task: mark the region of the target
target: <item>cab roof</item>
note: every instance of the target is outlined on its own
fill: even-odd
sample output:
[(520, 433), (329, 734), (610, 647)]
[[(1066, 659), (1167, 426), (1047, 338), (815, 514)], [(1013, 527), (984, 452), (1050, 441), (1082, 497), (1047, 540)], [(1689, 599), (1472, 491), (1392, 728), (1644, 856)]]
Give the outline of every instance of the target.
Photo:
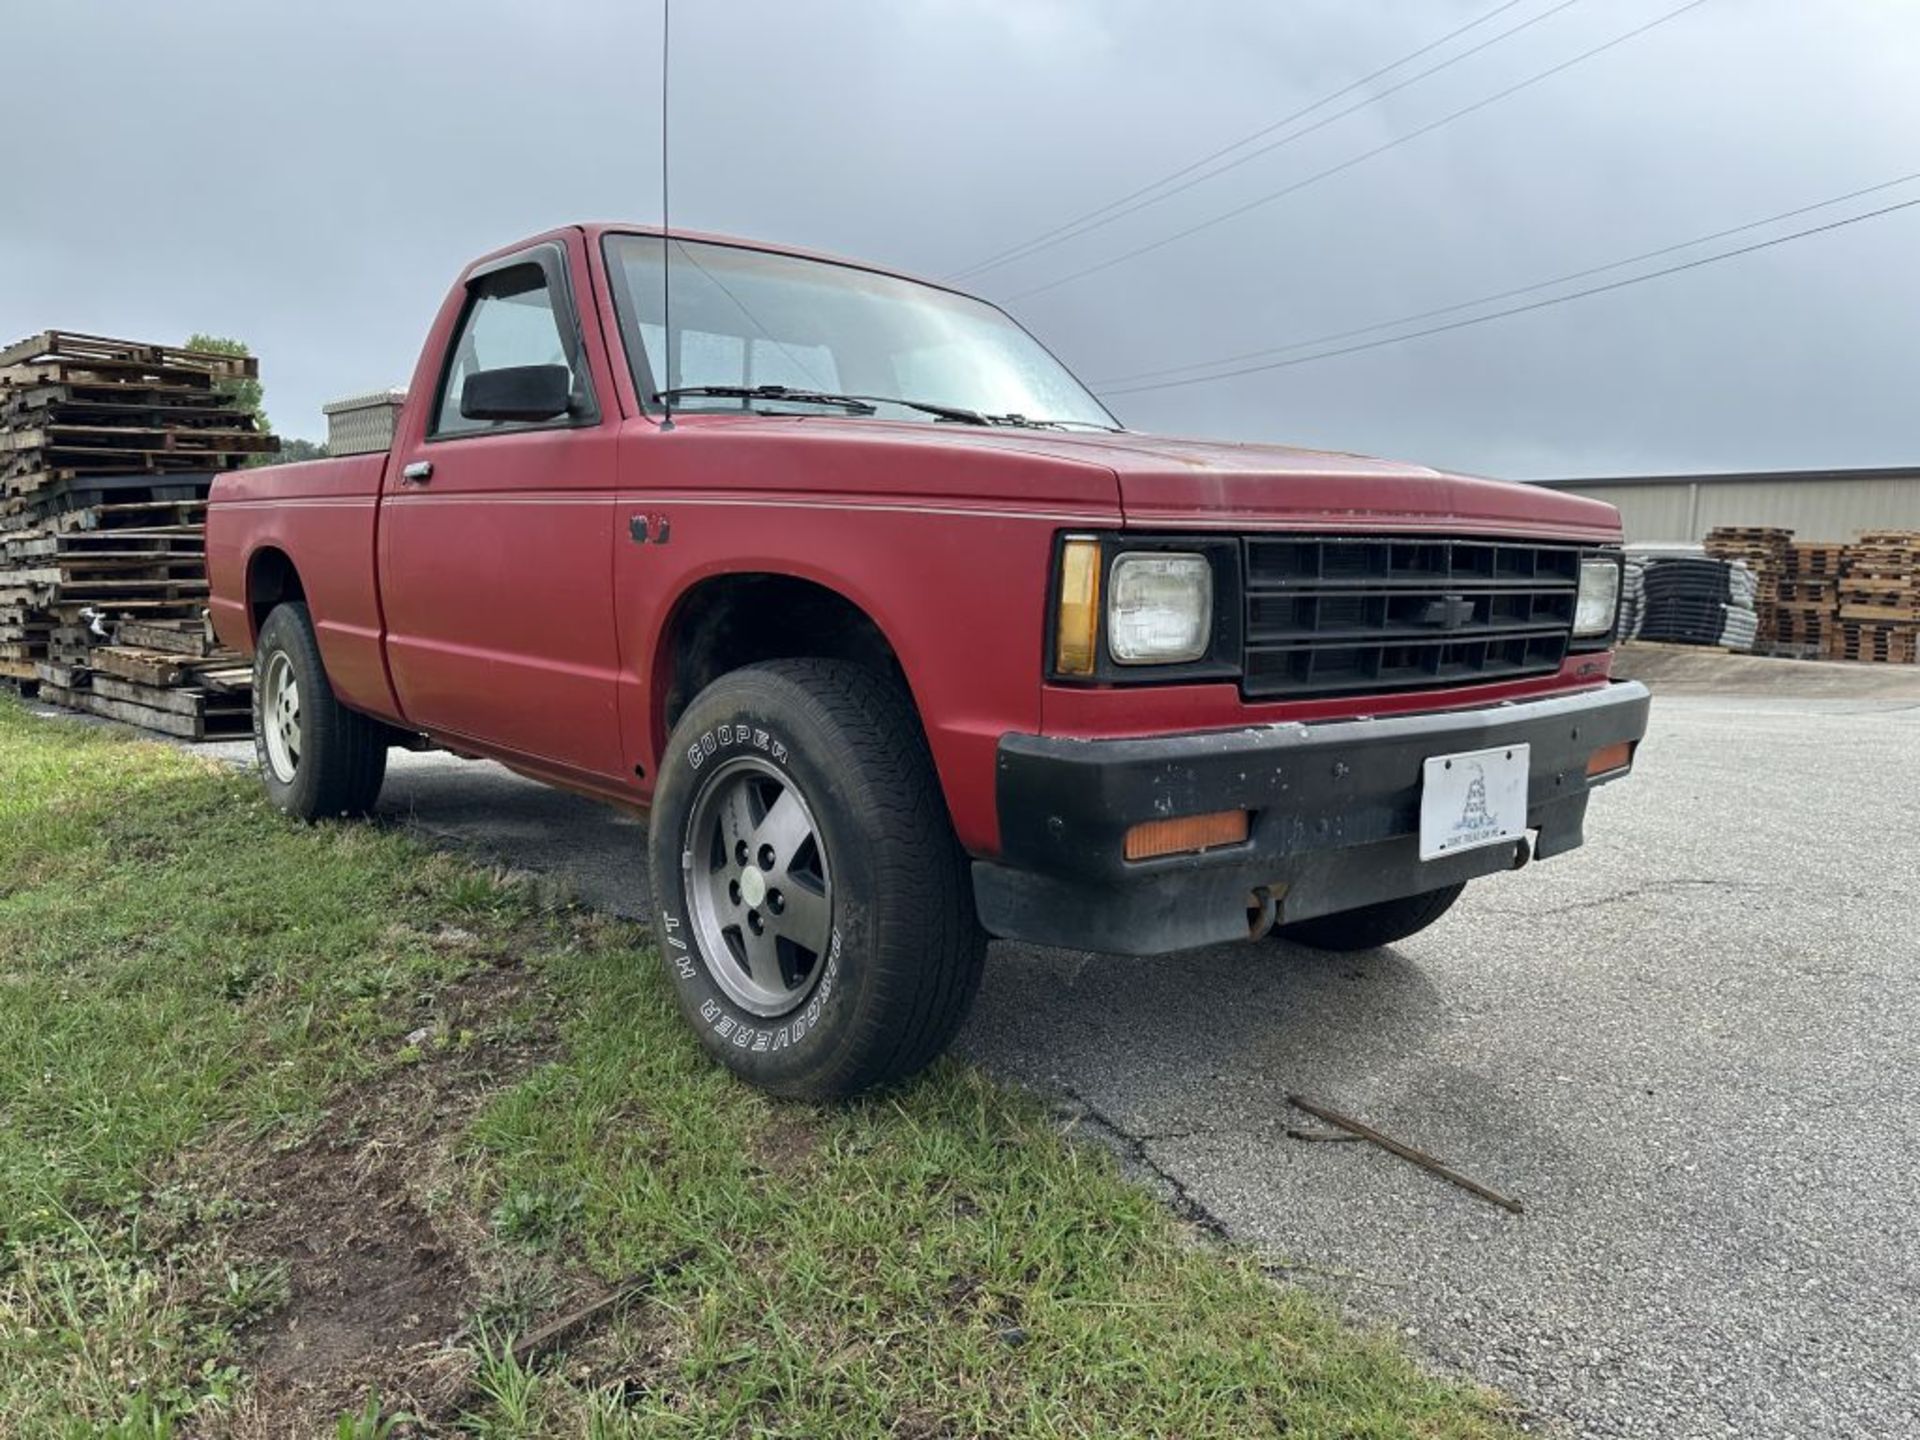
[[(820, 251), (746, 237), (672, 227), (671, 234), (676, 239), (723, 245), (823, 262), (884, 275), (979, 299), (952, 285), (889, 266)], [(554, 228), (507, 244), (475, 259), (467, 269), (471, 270), (544, 242), (560, 241), (572, 234), (582, 234), (590, 248), (597, 248), (601, 238), (612, 233), (657, 237), (663, 234), (662, 226), (627, 222), (583, 222)]]

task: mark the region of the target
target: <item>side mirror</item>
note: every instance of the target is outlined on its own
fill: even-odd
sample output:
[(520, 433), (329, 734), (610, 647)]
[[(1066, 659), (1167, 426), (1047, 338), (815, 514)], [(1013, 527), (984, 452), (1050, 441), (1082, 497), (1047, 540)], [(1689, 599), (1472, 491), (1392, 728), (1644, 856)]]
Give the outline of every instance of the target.
[(572, 374), (565, 365), (532, 365), (494, 368), (472, 372), (465, 379), (461, 394), (460, 413), (466, 419), (489, 421), (534, 422), (551, 420), (567, 413), (571, 406)]

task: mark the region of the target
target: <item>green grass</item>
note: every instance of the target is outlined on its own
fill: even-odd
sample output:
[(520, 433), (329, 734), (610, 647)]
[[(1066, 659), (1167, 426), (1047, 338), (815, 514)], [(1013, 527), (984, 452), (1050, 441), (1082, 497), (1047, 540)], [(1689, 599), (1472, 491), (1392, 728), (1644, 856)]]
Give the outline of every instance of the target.
[[(632, 927), (556, 907), (386, 828), (292, 826), (265, 809), (252, 783), (171, 749), (38, 720), (0, 699), (0, 1430), (12, 1437), (288, 1431), (263, 1405), (241, 1326), (284, 1302), (302, 1256), (238, 1256), (229, 1195), (248, 1166), (325, 1142), (359, 1164), (338, 1121), (419, 1080), (418, 1016), (478, 965), (513, 963), (529, 982), (487, 1028), (429, 1042), (480, 1052), (557, 1034), (537, 1068), (491, 1090), (436, 1139), (434, 1226), (469, 1238), (487, 1284), (470, 1320), (471, 1380), (425, 1429), (479, 1437), (579, 1435), (1486, 1436), (1510, 1434), (1497, 1397), (1425, 1376), (1389, 1339), (1343, 1326), (1319, 1300), (1269, 1282), (1252, 1258), (1197, 1239), (1095, 1149), (1068, 1142), (1043, 1106), (952, 1062), (906, 1089), (839, 1109), (783, 1106), (735, 1084), (685, 1034), (643, 935)], [(636, 1278), (637, 1296), (612, 1319), (527, 1364), (513, 1359), (512, 1336)], [(374, 1397), (338, 1422), (340, 1435), (410, 1434)]]

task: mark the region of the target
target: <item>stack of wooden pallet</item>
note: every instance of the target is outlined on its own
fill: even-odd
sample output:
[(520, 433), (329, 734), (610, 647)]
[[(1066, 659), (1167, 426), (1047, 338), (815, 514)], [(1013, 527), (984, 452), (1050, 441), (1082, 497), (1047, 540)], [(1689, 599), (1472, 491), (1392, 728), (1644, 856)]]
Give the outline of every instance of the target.
[(245, 734), (250, 727), (251, 670), (240, 657), (216, 647), (202, 628), (166, 621), (124, 621), (116, 627), (116, 644), (91, 646), (83, 666), (41, 665), (41, 698), (191, 740), (221, 738)]
[[(214, 475), (279, 446), (227, 392), (232, 383), (258, 374), (256, 360), (55, 331), (0, 350), (0, 674), (56, 701), (195, 738), (233, 728), (231, 692), (202, 680), (232, 671), (232, 657), (212, 654), (205, 633), (204, 503)], [(96, 660), (103, 651), (130, 646), (192, 662), (115, 672)], [(128, 630), (147, 632), (147, 642), (128, 641)]]
[(1758, 618), (1758, 640), (1763, 643), (1776, 641), (1781, 582), (1787, 574), (1787, 558), (1793, 530), (1771, 527), (1716, 527), (1708, 532), (1704, 544), (1707, 555), (1715, 560), (1744, 562), (1755, 578), (1754, 603)]
[(1837, 658), (1886, 663), (1915, 663), (1920, 651), (1920, 531), (1864, 531), (1846, 551), (1844, 569), (1838, 583), (1838, 620), (1828, 651)]
[(1778, 586), (1773, 625), (1775, 638), (1781, 647), (1815, 655), (1826, 652), (1833, 634), (1838, 608), (1838, 588), (1847, 545), (1838, 542), (1793, 542), (1785, 550), (1785, 573)]

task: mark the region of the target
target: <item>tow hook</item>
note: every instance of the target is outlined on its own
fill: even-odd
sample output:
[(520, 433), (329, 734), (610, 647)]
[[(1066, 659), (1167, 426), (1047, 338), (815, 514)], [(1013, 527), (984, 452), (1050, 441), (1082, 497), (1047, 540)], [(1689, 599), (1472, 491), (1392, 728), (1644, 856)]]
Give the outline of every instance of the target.
[(1277, 916), (1277, 901), (1271, 889), (1261, 885), (1250, 892), (1247, 904), (1249, 939), (1257, 941), (1265, 937), (1273, 929)]

